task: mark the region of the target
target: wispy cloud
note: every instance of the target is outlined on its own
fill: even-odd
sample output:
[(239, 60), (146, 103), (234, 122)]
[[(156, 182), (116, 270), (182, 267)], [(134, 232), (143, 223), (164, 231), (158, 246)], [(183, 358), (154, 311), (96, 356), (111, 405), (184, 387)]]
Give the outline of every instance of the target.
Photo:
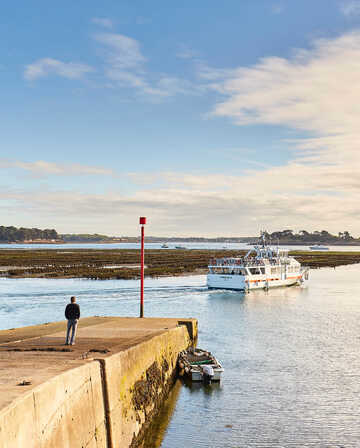
[(347, 1), (342, 1), (340, 4), (340, 11), (347, 17), (359, 16), (360, 14), (360, 1), (358, 0), (349, 0)]
[(97, 41), (105, 45), (106, 49), (106, 57), (110, 65), (121, 70), (126, 69), (134, 68), (138, 69), (147, 59), (142, 55), (140, 48), (140, 44), (134, 39), (124, 35), (112, 33), (102, 33), (95, 36)]
[(5, 169), (14, 168), (21, 169), (36, 177), (53, 176), (72, 176), (76, 175), (107, 176), (114, 176), (115, 174), (113, 170), (101, 167), (91, 166), (79, 164), (64, 164), (51, 162), (40, 160), (33, 162), (27, 162), (4, 159), (0, 159), (0, 169)]
[(190, 82), (177, 77), (164, 74), (149, 73), (145, 66), (147, 59), (142, 53), (140, 43), (136, 40), (130, 37), (124, 35), (112, 33), (102, 33), (95, 36), (96, 41), (102, 44), (106, 63), (105, 73), (108, 79), (117, 82), (118, 86), (135, 88), (141, 94), (159, 98), (164, 97), (174, 96), (178, 94), (194, 94), (195, 90)]
[(54, 75), (70, 79), (82, 79), (88, 73), (94, 71), (94, 69), (88, 65), (79, 63), (67, 62), (69, 63), (64, 62), (51, 58), (42, 58), (26, 66), (24, 74), (25, 79), (31, 81), (49, 76)]
[(261, 123), (283, 125), (298, 129), (320, 133), (357, 132), (360, 115), (360, 108), (354, 100), (354, 96), (359, 90), (360, 66), (358, 62), (360, 55), (360, 32), (353, 32), (332, 40), (323, 39), (315, 41), (311, 50), (298, 50), (291, 59), (272, 57), (261, 59), (257, 65), (237, 69), (221, 83), (216, 85), (220, 93), (224, 94), (225, 100), (217, 104), (214, 110), (215, 115), (231, 117), (238, 125)]
[(124, 35), (112, 33), (104, 33), (95, 35), (96, 42), (103, 44), (105, 60), (106, 62), (105, 74), (110, 80), (115, 81), (120, 85), (133, 87), (143, 91), (147, 90), (149, 86), (145, 78), (145, 72), (143, 66), (146, 60), (141, 51), (139, 43), (134, 39)]
[(113, 28), (113, 22), (111, 19), (107, 18), (106, 18), (95, 17), (91, 19), (91, 22), (99, 26), (110, 29)]
[[(112, 87), (131, 88), (137, 94), (155, 101), (178, 95), (199, 95), (203, 90), (202, 85), (196, 85), (188, 79), (181, 78), (165, 72), (159, 73), (149, 70), (146, 66), (148, 59), (142, 51), (140, 42), (133, 38), (122, 34), (110, 32), (102, 32), (94, 35), (94, 40), (101, 46), (98, 53), (104, 62), (102, 67), (97, 69), (87, 64), (71, 62), (64, 62), (54, 58), (41, 58), (26, 66), (24, 72), (24, 78), (29, 81), (33, 81), (50, 76), (57, 76), (74, 80), (84, 80), (89, 72), (97, 72), (97, 79), (104, 87)], [(91, 22), (106, 28), (113, 28), (113, 23), (110, 19), (96, 17)], [(190, 57), (189, 52), (186, 57)]]

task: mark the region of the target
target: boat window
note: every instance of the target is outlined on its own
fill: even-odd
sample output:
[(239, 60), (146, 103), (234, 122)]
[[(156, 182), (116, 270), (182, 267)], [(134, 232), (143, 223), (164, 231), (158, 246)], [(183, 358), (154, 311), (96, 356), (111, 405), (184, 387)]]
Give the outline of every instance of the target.
[(262, 274), (265, 274), (265, 268), (260, 268)]

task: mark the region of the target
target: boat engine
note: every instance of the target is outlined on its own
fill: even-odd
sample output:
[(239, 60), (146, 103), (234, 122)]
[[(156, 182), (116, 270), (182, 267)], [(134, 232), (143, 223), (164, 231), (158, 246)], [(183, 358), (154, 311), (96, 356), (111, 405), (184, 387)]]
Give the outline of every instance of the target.
[(204, 365), (202, 368), (203, 372), (203, 382), (208, 385), (211, 384), (212, 380), (214, 376), (214, 371), (212, 367), (208, 365)]

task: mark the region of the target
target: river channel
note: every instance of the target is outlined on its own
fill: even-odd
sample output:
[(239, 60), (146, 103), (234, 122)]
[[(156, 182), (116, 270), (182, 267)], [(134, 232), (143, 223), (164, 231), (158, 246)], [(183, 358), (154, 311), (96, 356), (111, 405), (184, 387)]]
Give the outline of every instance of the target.
[[(184, 385), (178, 382), (165, 405), (160, 419), (155, 422), (147, 442), (146, 448), (182, 448), (189, 445), (198, 448), (308, 447), (345, 448), (360, 447), (360, 264), (332, 269), (312, 270), (307, 287), (295, 287), (253, 292), (245, 295), (229, 291), (208, 291), (205, 286), (205, 276), (145, 279), (145, 316), (196, 317), (199, 321), (199, 346), (210, 350), (222, 361), (225, 371), (221, 385), (213, 385), (207, 388)], [(136, 316), (138, 312), (138, 282), (122, 280), (97, 281), (70, 279), (14, 279), (0, 278), (0, 329), (9, 328), (63, 319), (63, 309), (71, 294), (77, 296), (83, 316), (98, 315)]]

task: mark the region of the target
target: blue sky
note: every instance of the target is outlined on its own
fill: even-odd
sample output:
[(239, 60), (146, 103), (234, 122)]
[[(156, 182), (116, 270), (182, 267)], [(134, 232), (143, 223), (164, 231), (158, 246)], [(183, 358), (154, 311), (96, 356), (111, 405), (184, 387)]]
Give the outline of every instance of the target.
[(281, 0), (227, 0), (221, 3), (209, 0), (175, 2), (163, 1), (64, 1), (59, 3), (23, 0), (3, 6), (0, 21), (1, 138), (0, 169), (0, 202), (1, 224), (29, 227), (54, 227), (60, 232), (99, 232), (114, 235), (134, 235), (138, 233), (138, 215), (148, 215), (148, 234), (169, 236), (176, 235), (230, 236), (255, 235), (262, 228), (276, 230), (284, 228), (339, 231), (348, 230), (358, 237), (360, 156), (358, 152), (360, 107), (360, 1), (350, 0)]

